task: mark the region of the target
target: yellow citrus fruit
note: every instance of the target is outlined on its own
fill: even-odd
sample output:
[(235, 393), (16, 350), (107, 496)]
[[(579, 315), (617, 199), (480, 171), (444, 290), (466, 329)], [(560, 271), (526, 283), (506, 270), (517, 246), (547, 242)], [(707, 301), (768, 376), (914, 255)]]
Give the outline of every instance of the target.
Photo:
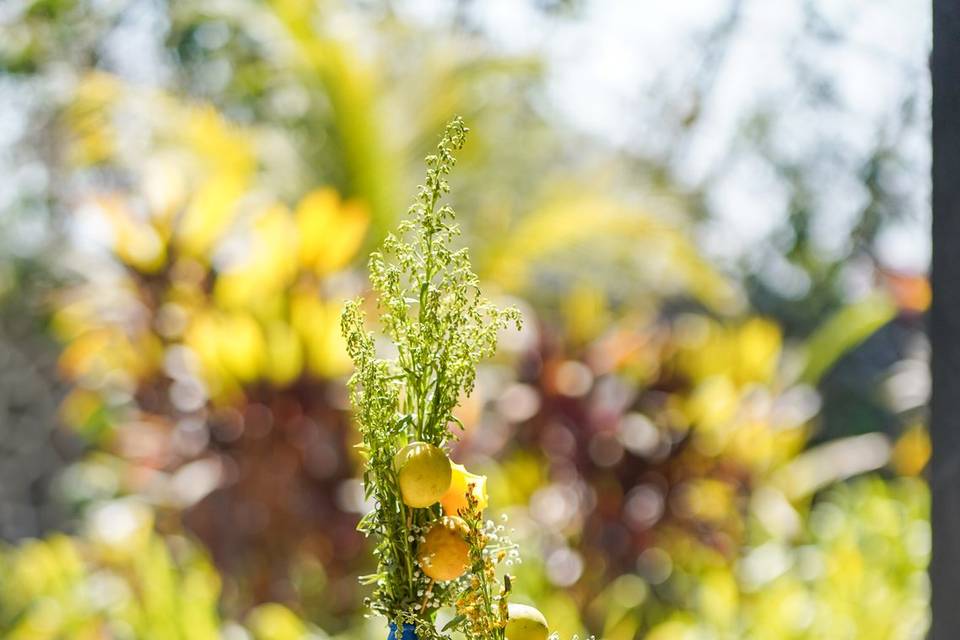
[(466, 510), (468, 504), (467, 500), (468, 490), (472, 491), (473, 496), (477, 499), (479, 511), (487, 507), (488, 501), (486, 489), (486, 477), (468, 472), (463, 465), (452, 463), (452, 477), (450, 485), (446, 493), (439, 499), (445, 514), (450, 515), (457, 515), (460, 510)]
[(428, 507), (437, 502), (445, 493), (451, 484), (451, 463), (445, 452), (439, 447), (421, 442), (413, 442), (401, 449), (394, 457), (394, 465), (397, 472), (403, 502), (409, 506), (417, 508)]
[(549, 632), (546, 619), (540, 611), (533, 607), (527, 605), (510, 603), (508, 607), (508, 620), (505, 631), (506, 640), (544, 640), (548, 638)]
[(467, 528), (466, 523), (458, 517), (446, 516), (434, 523), (426, 534), (418, 549), (418, 561), (423, 572), (432, 579), (439, 581), (453, 580), (464, 574), (470, 565), (469, 547), (465, 539)]

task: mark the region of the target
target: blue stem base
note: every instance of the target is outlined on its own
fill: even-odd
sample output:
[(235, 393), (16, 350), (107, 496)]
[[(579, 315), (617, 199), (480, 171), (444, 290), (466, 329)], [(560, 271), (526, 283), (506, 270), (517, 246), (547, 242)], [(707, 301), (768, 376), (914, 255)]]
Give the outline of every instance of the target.
[(416, 634), (414, 625), (406, 623), (402, 625), (402, 632), (398, 638), (397, 632), (397, 625), (394, 623), (389, 623), (389, 632), (387, 640), (418, 640), (418, 636)]

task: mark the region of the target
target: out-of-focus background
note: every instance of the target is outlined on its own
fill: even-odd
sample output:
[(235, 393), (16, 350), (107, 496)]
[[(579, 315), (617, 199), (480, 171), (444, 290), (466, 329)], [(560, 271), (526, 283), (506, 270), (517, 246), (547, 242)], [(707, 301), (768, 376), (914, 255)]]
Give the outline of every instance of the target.
[(526, 327), (503, 336), (498, 357), (481, 368), (477, 392), (459, 410), (467, 431), (452, 457), (490, 477), (492, 516), (507, 515), (526, 559), (516, 569), (516, 599), (537, 603), (563, 638), (591, 633), (605, 640), (922, 638), (928, 619), (927, 369), (922, 320), (930, 298), (927, 280), (929, 3), (906, 0), (485, 1), (289, 0), (6, 0), (0, 7), (0, 536), (0, 637), (26, 640), (383, 638), (384, 621), (365, 618), (358, 575), (371, 569), (370, 547), (354, 529), (364, 505), (344, 384), (349, 371), (337, 329), (343, 299), (366, 292), (365, 257), (405, 211), (444, 122), (459, 113), (473, 130), (453, 178), (454, 204), (487, 294), (522, 307)]

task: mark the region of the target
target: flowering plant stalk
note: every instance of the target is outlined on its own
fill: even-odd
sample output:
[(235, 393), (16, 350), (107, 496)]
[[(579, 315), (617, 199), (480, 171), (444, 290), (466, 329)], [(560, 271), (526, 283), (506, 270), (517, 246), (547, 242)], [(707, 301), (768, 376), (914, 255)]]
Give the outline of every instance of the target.
[[(366, 604), (402, 632), (410, 624), (420, 639), (442, 638), (447, 631), (459, 631), (472, 640), (503, 640), (509, 616), (506, 597), (510, 589), (510, 577), (497, 578), (496, 565), (519, 560), (517, 549), (503, 536), (503, 527), (484, 520), (482, 510), (486, 505), (485, 480), (450, 462), (445, 446), (457, 437), (451, 427), (464, 427), (452, 413), (461, 397), (474, 390), (477, 363), (495, 353), (498, 332), (510, 324), (521, 325), (517, 309), (499, 309), (483, 298), (466, 250), (451, 247), (459, 233), (452, 208), (440, 202), (450, 189), (446, 179), (455, 163), (454, 152), (462, 148), (467, 130), (459, 117), (448, 124), (434, 154), (427, 157), (426, 179), (396, 234), (387, 235), (381, 251), (372, 254), (369, 265), (371, 285), (377, 296), (378, 327), (393, 345), (389, 358), (378, 354), (376, 338), (368, 329), (361, 299), (347, 302), (342, 318), (342, 331), (356, 368), (349, 387), (362, 442), (358, 445), (366, 462), (363, 477), (366, 497), (374, 506), (357, 527), (376, 541), (377, 572), (361, 579), (375, 588)], [(441, 631), (435, 628), (436, 611), (447, 606), (455, 607), (457, 613)]]
[(505, 627), (508, 621), (508, 608), (507, 597), (511, 588), (510, 574), (504, 574), (502, 583), (498, 583), (495, 570), (497, 565), (504, 562), (512, 563), (519, 560), (519, 550), (503, 535), (504, 525), (495, 526), (492, 521), (484, 521), (476, 497), (471, 494), (468, 498), (468, 508), (460, 512), (467, 525), (467, 541), (470, 548), (471, 567), (467, 585), (457, 596), (455, 604), (457, 615), (447, 627), (457, 627), (469, 638), (489, 638), (495, 640), (503, 640)]

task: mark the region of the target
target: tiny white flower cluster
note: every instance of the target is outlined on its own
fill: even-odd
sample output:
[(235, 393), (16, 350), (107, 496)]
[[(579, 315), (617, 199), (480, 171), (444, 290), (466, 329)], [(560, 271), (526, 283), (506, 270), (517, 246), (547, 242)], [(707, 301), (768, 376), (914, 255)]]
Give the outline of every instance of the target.
[[(518, 545), (512, 542), (504, 524), (496, 525), (493, 520), (487, 520), (484, 524), (484, 533), (487, 539), (487, 545), (483, 550), (483, 556), (493, 559), (497, 563), (503, 562), (507, 566), (512, 566), (516, 564), (521, 564), (522, 560)], [(508, 515), (501, 514), (499, 519), (504, 523), (508, 523)], [(510, 529), (509, 533), (514, 533), (515, 529)]]

